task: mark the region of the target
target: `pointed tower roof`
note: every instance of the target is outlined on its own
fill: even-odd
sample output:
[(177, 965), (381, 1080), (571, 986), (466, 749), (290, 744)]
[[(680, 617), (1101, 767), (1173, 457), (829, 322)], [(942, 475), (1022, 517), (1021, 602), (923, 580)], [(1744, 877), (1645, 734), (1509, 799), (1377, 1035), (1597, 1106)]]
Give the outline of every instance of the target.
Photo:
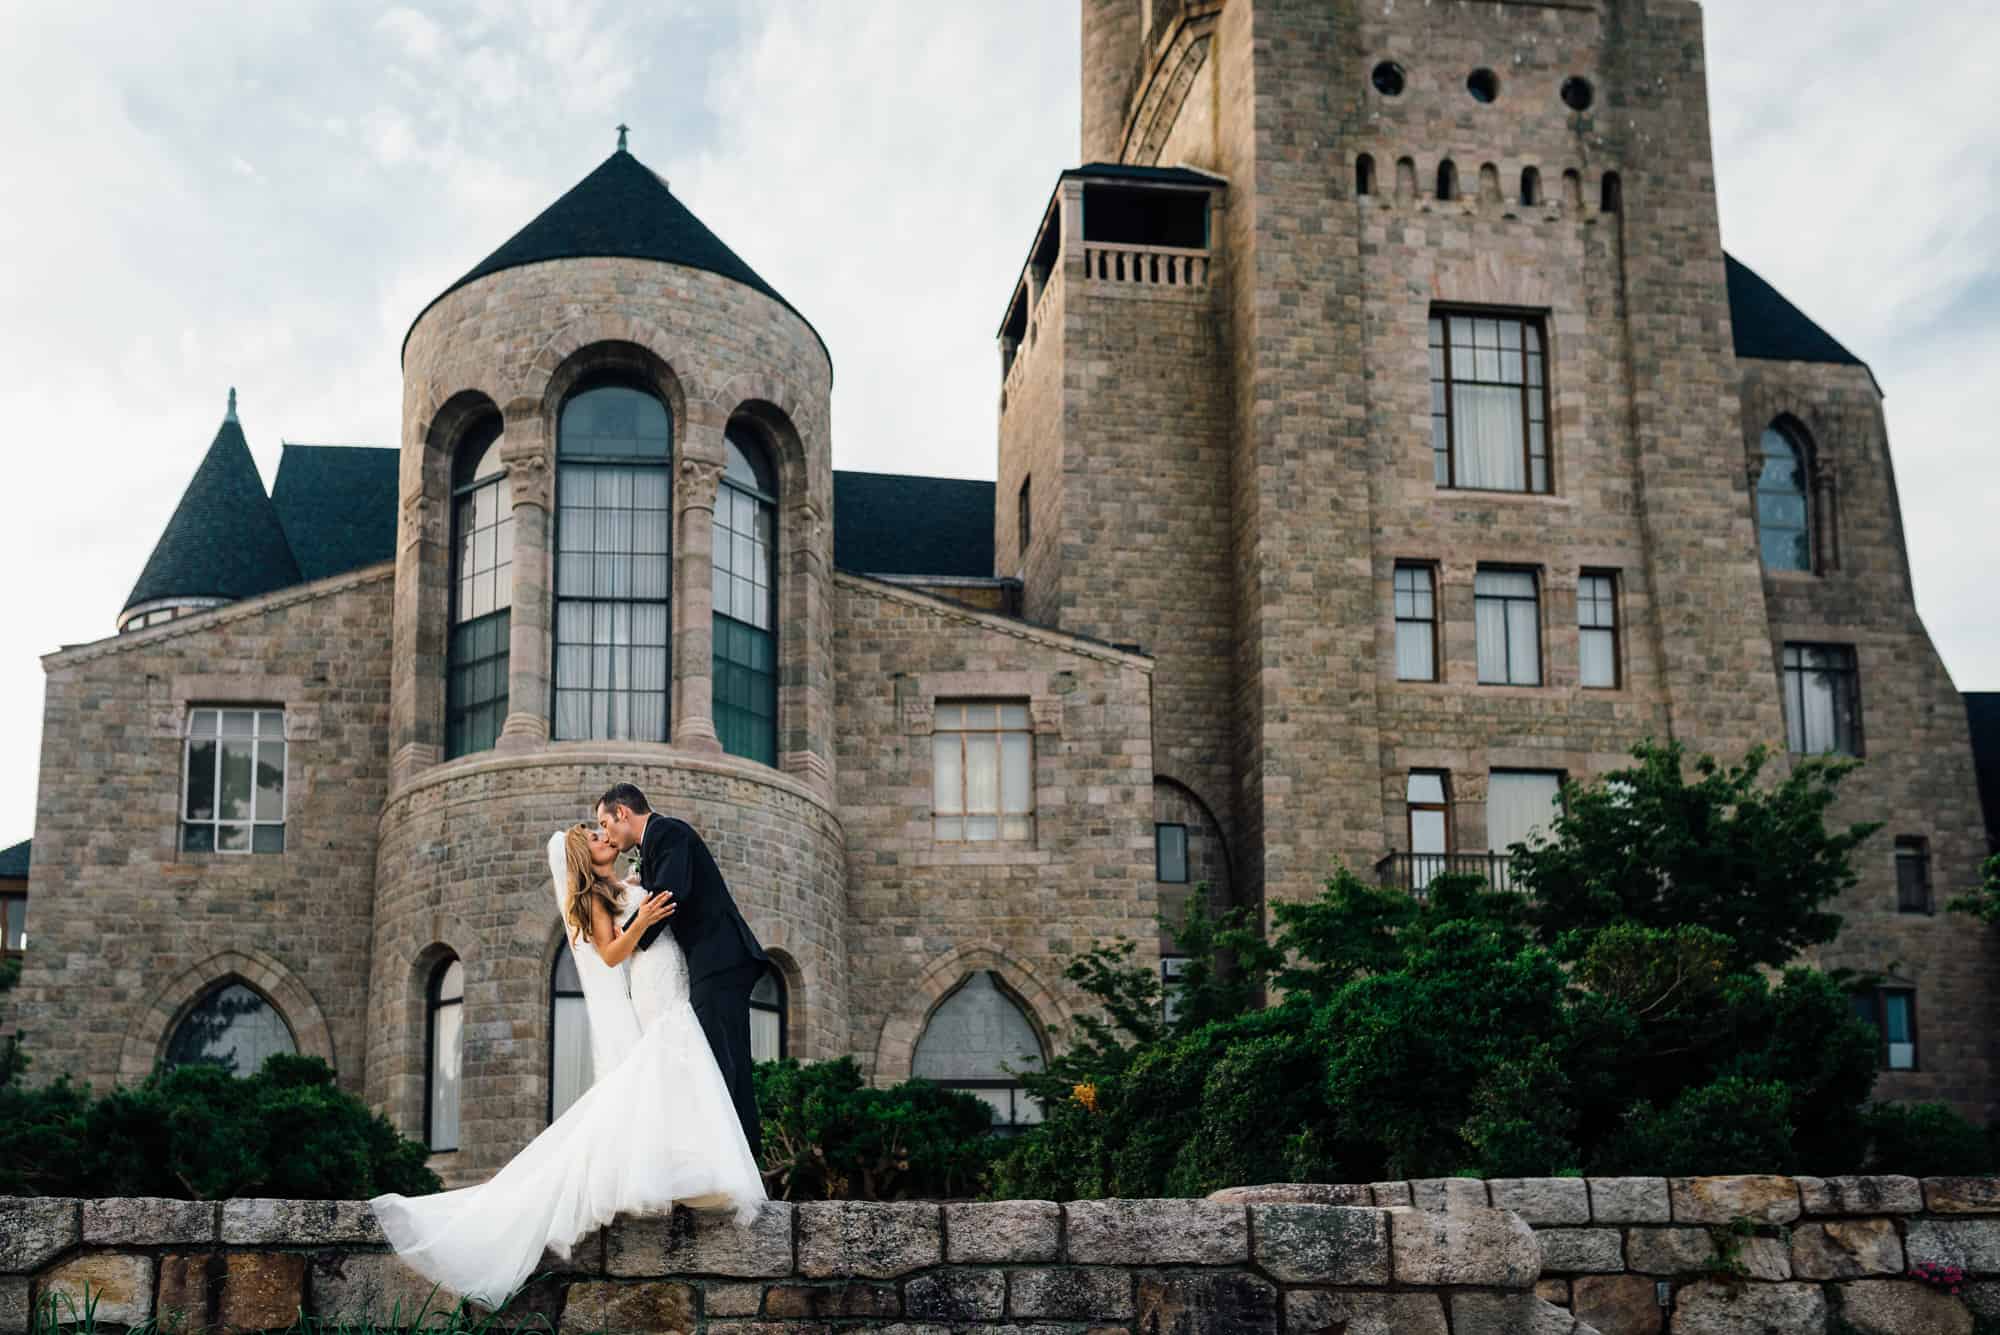
[(250, 597), (300, 582), (301, 576), (275, 507), (265, 491), (236, 413), (233, 388), (228, 412), (123, 608), (163, 599), (212, 597), (231, 599)]
[(810, 323), (671, 193), (666, 182), (625, 149), (622, 126), (619, 148), (597, 168), (425, 307), (411, 326), (412, 333), (427, 311), (450, 293), (490, 274), (538, 262), (577, 258), (629, 258), (659, 261), (712, 272), (765, 294), (793, 311), (811, 329)]

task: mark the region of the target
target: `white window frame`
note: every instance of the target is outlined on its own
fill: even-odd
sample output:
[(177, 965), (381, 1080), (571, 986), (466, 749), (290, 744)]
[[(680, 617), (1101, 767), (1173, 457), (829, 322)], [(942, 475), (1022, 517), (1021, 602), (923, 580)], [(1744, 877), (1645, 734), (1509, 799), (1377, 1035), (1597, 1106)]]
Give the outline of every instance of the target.
[[(176, 823), (176, 851), (186, 856), (186, 828), (206, 825), (218, 836), (221, 826), (248, 825), (251, 831), (248, 848), (222, 850), (219, 837), (211, 837), (211, 847), (201, 853), (231, 856), (255, 855), (256, 826), (286, 828), (289, 808), (289, 742), (285, 735), (285, 708), (281, 705), (211, 704), (188, 707), (183, 737), (183, 761), (181, 775), (179, 816)], [(252, 730), (248, 737), (252, 744), (251, 818), (247, 820), (225, 820), (220, 817), (222, 772), (221, 745), (226, 735), (221, 731), (223, 715), (234, 712), (251, 714)], [(192, 752), (198, 716), (207, 713), (216, 715), (216, 731), (203, 737), (212, 737), (217, 746), (212, 816), (198, 821), (188, 815)], [(280, 815), (275, 821), (255, 818), (255, 761), (257, 745), (273, 738), (263, 731), (263, 714), (278, 714), (278, 730), (275, 738), (280, 748), (282, 778), (279, 795)], [(264, 856), (283, 856), (283, 850)]]

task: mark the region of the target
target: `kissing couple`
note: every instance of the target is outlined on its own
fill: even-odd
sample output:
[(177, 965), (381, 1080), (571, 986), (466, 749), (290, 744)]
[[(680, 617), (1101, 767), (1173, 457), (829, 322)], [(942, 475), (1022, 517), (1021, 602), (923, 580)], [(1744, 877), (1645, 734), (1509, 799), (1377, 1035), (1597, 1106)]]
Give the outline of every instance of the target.
[[(377, 1196), (370, 1203), (385, 1235), (406, 1264), (429, 1280), (496, 1309), (530, 1276), (547, 1247), (566, 1258), (575, 1241), (621, 1214), (661, 1214), (676, 1204), (732, 1211), (739, 1226), (750, 1223), (766, 1195), (757, 1161), (761, 1133), (750, 1070), (749, 997), (770, 961), (742, 917), (708, 848), (688, 823), (653, 811), (637, 786), (620, 782), (595, 805), (595, 824), (579, 823), (550, 836), (548, 849), (557, 902), (585, 996), (594, 1080), (567, 1110), (483, 1184), (423, 1197)], [(627, 882), (613, 879), (617, 857), (637, 847), (639, 874)]]

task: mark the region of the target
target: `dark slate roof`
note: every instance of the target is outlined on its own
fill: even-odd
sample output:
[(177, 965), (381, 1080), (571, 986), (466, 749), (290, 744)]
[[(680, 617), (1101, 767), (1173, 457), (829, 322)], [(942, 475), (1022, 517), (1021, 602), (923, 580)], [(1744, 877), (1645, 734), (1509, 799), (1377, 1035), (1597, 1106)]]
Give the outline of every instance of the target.
[(1097, 162), (1063, 170), (1062, 176), (1096, 179), (1121, 179), (1164, 184), (1182, 184), (1206, 187), (1224, 185), (1227, 180), (1219, 175), (1182, 167), (1163, 167)]
[(994, 520), (995, 486), (994, 482), (846, 471), (834, 472), (834, 565), (859, 574), (991, 577), (994, 573)]
[(0, 851), (0, 879), (24, 879), (28, 877), (30, 868), (31, 840), (24, 840), (12, 846)]
[(578, 258), (629, 258), (659, 261), (712, 272), (763, 293), (803, 316), (672, 195), (666, 183), (623, 147), (425, 307), (425, 311), (452, 292), (486, 275), (538, 262)]
[(1745, 358), (1858, 365), (1866, 365), (1770, 285), (1733, 256), (1725, 255), (1726, 284), (1733, 329), (1735, 355)]
[(2000, 692), (1968, 692), (1963, 696), (1967, 710), (1979, 792), (1989, 839), (1996, 849), (2000, 849)]
[(318, 580), (393, 558), (396, 540), (399, 452), (393, 448), (285, 444), (271, 497), (303, 581)]
[(232, 415), (224, 421), (123, 607), (159, 599), (177, 597), (247, 598), (299, 583), (301, 577), (277, 512), (266, 493), (239, 423)]

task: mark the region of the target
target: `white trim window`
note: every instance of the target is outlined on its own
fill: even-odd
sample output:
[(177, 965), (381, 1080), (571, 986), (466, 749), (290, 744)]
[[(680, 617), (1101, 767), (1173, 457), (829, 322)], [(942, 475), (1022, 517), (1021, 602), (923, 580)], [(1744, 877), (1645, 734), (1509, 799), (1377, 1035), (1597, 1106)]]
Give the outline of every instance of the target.
[(1026, 702), (963, 701), (937, 703), (933, 724), (934, 837), (941, 842), (1032, 842), (1034, 835), (1033, 734)]
[(181, 851), (204, 853), (283, 853), (285, 846), (287, 756), (282, 709), (205, 707), (190, 709), (184, 752)]

